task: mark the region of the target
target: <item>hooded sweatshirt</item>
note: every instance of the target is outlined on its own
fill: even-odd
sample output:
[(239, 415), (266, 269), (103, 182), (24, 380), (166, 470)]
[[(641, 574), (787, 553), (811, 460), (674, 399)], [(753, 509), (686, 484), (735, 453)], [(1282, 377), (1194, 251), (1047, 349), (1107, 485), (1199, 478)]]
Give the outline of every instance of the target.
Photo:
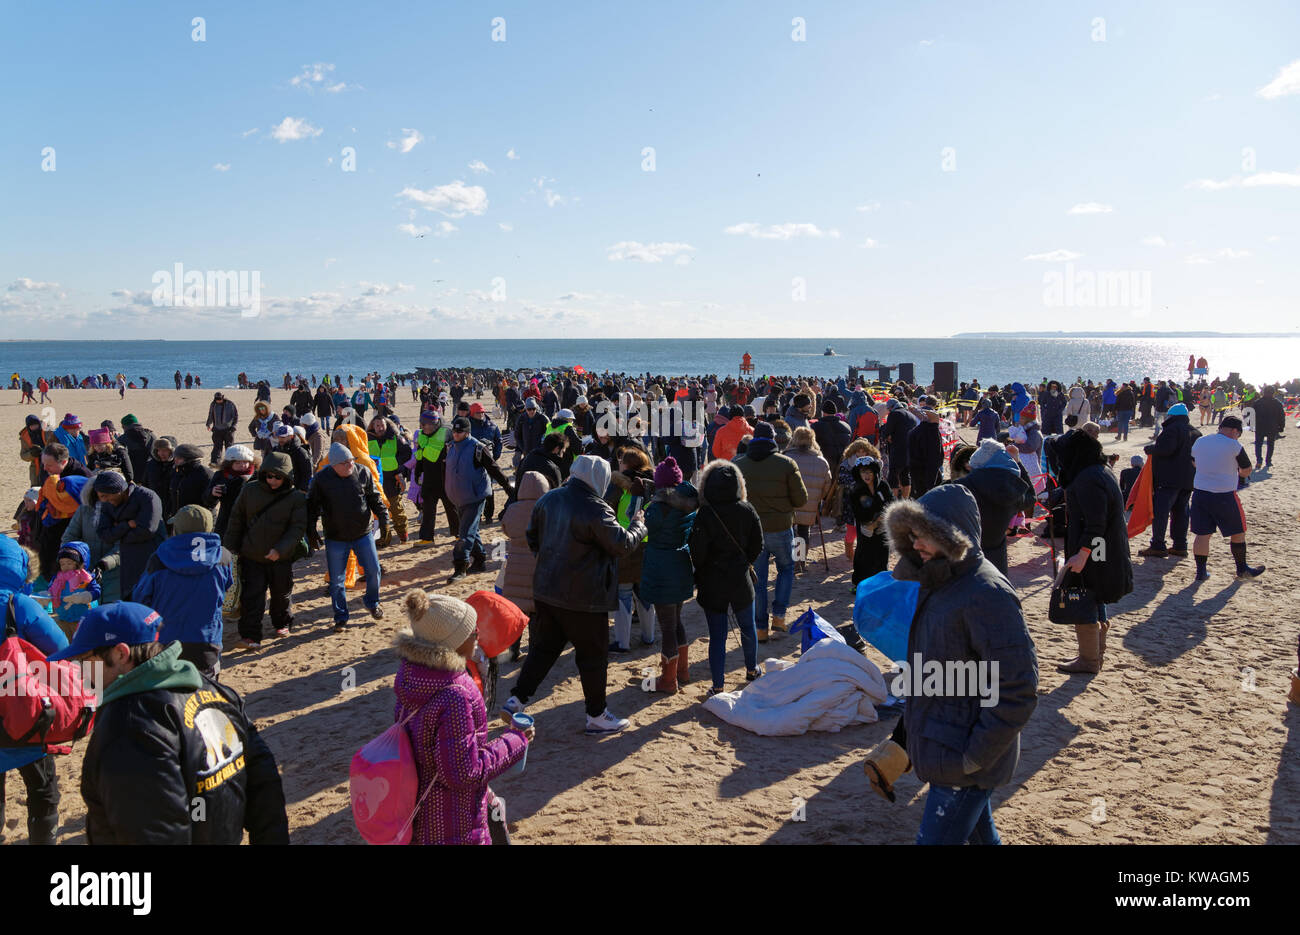
[(144, 575), (133, 590), (132, 599), (156, 610), (163, 620), (159, 638), (163, 643), (178, 640), (185, 643), (221, 644), (223, 631), (222, 608), (226, 593), (232, 582), (232, 572), (229, 562), (223, 563), (223, 550), (220, 537), (214, 533), (185, 533), (168, 538), (160, 545), (150, 566), (158, 568)]

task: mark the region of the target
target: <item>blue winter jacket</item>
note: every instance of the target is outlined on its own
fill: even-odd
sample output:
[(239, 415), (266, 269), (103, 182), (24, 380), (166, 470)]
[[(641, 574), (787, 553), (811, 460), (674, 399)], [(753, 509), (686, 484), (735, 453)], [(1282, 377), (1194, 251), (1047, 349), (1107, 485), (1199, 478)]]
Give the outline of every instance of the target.
[[(48, 655), (67, 647), (68, 641), (62, 631), (40, 604), (22, 592), (27, 583), (29, 568), (28, 554), (12, 538), (0, 538), (0, 611), (7, 627), (9, 602), (12, 597), (17, 635)], [(40, 760), (45, 755), (42, 749), (20, 748), (0, 748), (0, 773)], [(5, 700), (0, 697), (0, 706)]]
[(163, 621), (159, 636), (161, 642), (221, 644), (223, 631), (222, 608), (232, 577), (231, 567), (221, 563), (222, 545), (220, 537), (213, 533), (183, 533), (169, 538), (161, 544), (150, 563), (150, 570), (137, 582), (131, 599), (158, 611)]

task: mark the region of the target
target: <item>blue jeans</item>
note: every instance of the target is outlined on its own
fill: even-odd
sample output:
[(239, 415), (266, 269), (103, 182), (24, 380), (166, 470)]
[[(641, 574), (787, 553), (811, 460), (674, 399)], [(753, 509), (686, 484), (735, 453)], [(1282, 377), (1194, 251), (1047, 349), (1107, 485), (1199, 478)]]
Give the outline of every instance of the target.
[[(706, 610), (705, 614), (709, 633), (709, 662), (713, 687), (721, 689), (724, 685), (725, 662), (728, 625), (728, 616), (726, 612), (711, 612)], [(733, 607), (738, 622), (743, 656), (747, 670), (757, 670), (757, 641), (754, 614), (754, 605), (750, 604), (738, 609)]]
[(1118, 425), (1117, 435), (1127, 437), (1129, 430), (1129, 424), (1134, 414), (1134, 410), (1118, 410), (1116, 414)]
[(344, 579), (349, 552), (355, 553), (360, 567), (365, 571), (366, 589), (363, 602), (367, 609), (374, 609), (379, 603), (380, 576), (379, 561), (374, 539), (368, 534), (352, 541), (325, 539), (329, 587), (335, 623), (346, 623), (349, 617)]
[(993, 822), (990, 798), (993, 790), (973, 786), (963, 787), (944, 786), (931, 784), (916, 841), (917, 845), (1001, 844), (1000, 839)]
[[(1276, 433), (1262, 434), (1257, 433), (1254, 442), (1256, 465), (1265, 464), (1271, 466), (1275, 443), (1277, 438)], [(1266, 444), (1266, 454), (1264, 454), (1265, 450)]]
[(321, 417), (322, 430), (327, 433), (331, 432), (331, 428), (332, 416), (326, 415)]
[(783, 617), (788, 606), (794, 582), (794, 567), (793, 552), (794, 538), (792, 528), (777, 532), (763, 532), (764, 547), (757, 557), (753, 566), (758, 578), (756, 593), (755, 614), (756, 624), (759, 629), (768, 629), (768, 604), (767, 593), (769, 558), (775, 558), (777, 572), (771, 609), (773, 615)]
[(457, 504), (459, 515), (458, 537), (453, 554), (454, 559), (468, 564), (471, 554), (475, 556), (485, 554), (479, 535), (479, 526), (482, 519), (485, 499), (481, 499), (465, 504)]

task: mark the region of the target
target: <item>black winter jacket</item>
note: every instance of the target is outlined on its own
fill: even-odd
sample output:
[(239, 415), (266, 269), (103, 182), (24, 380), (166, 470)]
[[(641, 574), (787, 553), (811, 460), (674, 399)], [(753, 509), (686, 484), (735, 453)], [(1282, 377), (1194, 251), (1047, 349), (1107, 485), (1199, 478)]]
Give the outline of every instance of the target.
[(618, 560), (635, 549), (648, 531), (642, 522), (625, 529), (617, 523), (613, 509), (583, 481), (575, 477), (542, 496), (536, 503), (526, 534), (529, 549), (538, 556), (533, 585), (534, 600), (564, 609), (593, 613), (605, 613), (617, 607)]
[(170, 482), (172, 515), (183, 506), (192, 505), (202, 506), (213, 472), (199, 461), (190, 461), (174, 465)]
[(340, 477), (330, 465), (316, 473), (310, 486), (308, 497), (308, 531), (314, 531), (319, 517), (325, 540), (352, 541), (368, 534), (372, 515), (377, 518), (381, 533), (387, 530), (390, 520), (388, 510), (380, 496), (369, 470), (358, 463), (350, 476)]
[(276, 550), (282, 560), (287, 560), (308, 528), (307, 493), (284, 484), (279, 491), (273, 491), (265, 481), (265, 472), (270, 469), (283, 473), (288, 470), (287, 459), (282, 451), (269, 454), (257, 478), (245, 484), (237, 499), (232, 502), (229, 520), (222, 542), (232, 553), (265, 564), (267, 552)]
[(1062, 468), (1061, 481), (1064, 488), (1067, 516), (1066, 557), (1073, 556), (1081, 548), (1090, 548), (1091, 554), (1082, 574), (1083, 583), (1101, 603), (1114, 603), (1133, 590), (1133, 576), (1123, 501), (1115, 477), (1104, 464), (1101, 444), (1082, 431), (1068, 434), (1062, 448)]
[(715, 461), (705, 468), (701, 476), (698, 508), (689, 543), (697, 590), (697, 603), (708, 612), (723, 613), (728, 607), (743, 608), (753, 603), (755, 594), (749, 570), (763, 548), (763, 534), (758, 513), (747, 500), (744, 477), (733, 463)]
[(1022, 465), (1015, 473), (1002, 467), (980, 467), (952, 483), (960, 484), (970, 490), (975, 497), (979, 511), (981, 528), (980, 547), (987, 559), (1005, 576), (1008, 572), (1007, 545), (1006, 533), (1012, 518), (1017, 512), (1033, 510), (1035, 499), (1035, 492)]
[(1201, 432), (1191, 426), (1188, 415), (1174, 415), (1166, 418), (1155, 443), (1145, 446), (1144, 450), (1152, 459), (1152, 479), (1154, 487), (1181, 490), (1192, 490), (1195, 468), (1191, 455), (1192, 444), (1201, 436)]
[(149, 430), (137, 425), (132, 425), (121, 433), (119, 440), (126, 449), (132, 465), (133, 477), (139, 482), (143, 482), (145, 476), (147, 464), (151, 457), (153, 444), (155, 440), (154, 434)]
[(242, 699), (234, 690), (199, 675), (191, 664), (180, 659), (181, 643), (175, 642), (129, 674), (143, 689), (113, 698), (112, 684), (87, 745), (81, 774), (81, 792), (87, 808), (86, 835), (90, 844), (239, 844), (246, 828), (251, 844), (289, 844), (283, 789), (273, 755), (244, 711)]

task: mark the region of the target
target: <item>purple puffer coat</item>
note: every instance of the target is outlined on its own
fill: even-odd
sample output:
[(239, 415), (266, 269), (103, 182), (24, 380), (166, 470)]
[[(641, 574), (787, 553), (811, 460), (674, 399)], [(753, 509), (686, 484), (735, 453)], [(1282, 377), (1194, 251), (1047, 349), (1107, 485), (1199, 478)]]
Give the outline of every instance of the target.
[(401, 659), (394, 686), (396, 695), (395, 720), (400, 723), (412, 710), (419, 710), (407, 724), (419, 775), (419, 796), (423, 797), (431, 781), (436, 787), (424, 798), (414, 822), (412, 844), (490, 844), (488, 817), (493, 795), (487, 783), (523, 758), (528, 742), (523, 734), (512, 729), (490, 742), (487, 735), (487, 713), (481, 693), (465, 668), (465, 660), (457, 654), (441, 651), (414, 637), (399, 636), (397, 649)]

